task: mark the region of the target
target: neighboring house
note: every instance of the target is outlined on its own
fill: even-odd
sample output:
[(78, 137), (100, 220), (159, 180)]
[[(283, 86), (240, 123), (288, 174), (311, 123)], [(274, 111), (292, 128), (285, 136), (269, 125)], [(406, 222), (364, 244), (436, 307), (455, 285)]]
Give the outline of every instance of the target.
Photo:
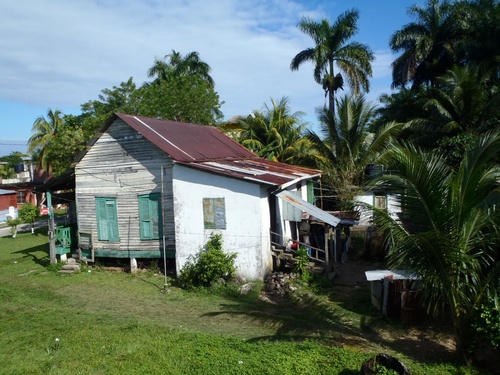
[[(357, 195), (354, 199), (356, 202), (360, 202), (388, 212), (393, 219), (398, 220), (401, 209), (398, 196), (385, 190), (370, 190), (362, 194)], [(373, 214), (373, 210), (366, 208), (362, 208), (358, 206), (359, 212), (359, 225), (368, 226), (372, 224)]]
[(320, 171), (270, 161), (259, 157), (233, 140), (215, 127), (183, 123), (115, 113), (109, 118), (74, 163), (75, 194), (80, 251), (84, 257), (130, 258), (131, 266), (140, 258), (161, 258), (166, 254), (167, 258), (175, 259), (175, 268), (178, 273), (188, 259), (202, 249), (212, 232), (223, 234), (224, 251), (237, 253), (236, 263), (239, 274), (251, 279), (261, 278), (272, 268), (271, 243), (271, 231), (277, 234), (282, 245), (290, 238), (295, 239), (299, 237), (299, 226), (304, 210), (334, 227), (339, 220), (306, 202), (311, 199), (312, 187), (311, 181), (319, 177)]
[(4, 189), (14, 191), (17, 197), (17, 201), (16, 208), (20, 208), (24, 204), (28, 202), (38, 206), (42, 196), (34, 192), (35, 187), (41, 185), (46, 179), (46, 173), (42, 171), (37, 171), (36, 172), (30, 158), (25, 158), (22, 163), (14, 165), (14, 169), (16, 173), (15, 177), (7, 179), (0, 179), (0, 189)]
[(0, 189), (0, 223), (6, 222), (8, 218), (7, 215), (13, 216), (17, 216), (17, 201), (16, 192), (11, 190), (6, 190)]

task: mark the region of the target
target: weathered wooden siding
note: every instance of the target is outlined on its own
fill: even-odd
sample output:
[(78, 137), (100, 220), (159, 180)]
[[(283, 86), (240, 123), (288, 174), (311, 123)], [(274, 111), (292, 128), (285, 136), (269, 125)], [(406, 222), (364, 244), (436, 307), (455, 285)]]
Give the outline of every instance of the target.
[[(163, 152), (118, 118), (88, 151), (75, 168), (76, 184), (76, 200), (79, 231), (91, 233), (96, 256), (123, 257), (160, 257), (163, 249), (162, 240), (140, 240), (138, 195), (162, 192), (161, 168), (164, 168), (163, 186), (164, 192), (163, 206), (164, 212), (163, 230), (166, 236), (167, 255), (172, 256), (175, 246), (172, 187), (172, 160)], [(107, 197), (116, 198), (119, 236), (119, 242), (98, 241), (96, 209), (95, 197)]]

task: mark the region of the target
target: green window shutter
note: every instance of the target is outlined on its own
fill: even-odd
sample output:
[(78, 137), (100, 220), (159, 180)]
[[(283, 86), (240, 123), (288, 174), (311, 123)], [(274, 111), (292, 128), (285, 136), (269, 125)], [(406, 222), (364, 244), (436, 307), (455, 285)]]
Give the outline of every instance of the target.
[(149, 205), (148, 201), (147, 196), (139, 196), (139, 206), (140, 228), (140, 236), (141, 240), (147, 239), (151, 239), (152, 235), (151, 231)]
[(159, 239), (162, 234), (161, 227), (161, 223), (162, 223), (161, 219), (162, 217), (161, 213), (160, 194), (155, 194), (150, 196), (150, 208), (151, 226), (152, 238)]
[(141, 240), (159, 239), (162, 234), (161, 227), (162, 229), (161, 214), (161, 205), (160, 203), (161, 195), (156, 193), (154, 194), (142, 195), (138, 197), (139, 205), (140, 236)]
[(314, 204), (314, 186), (313, 181), (307, 181), (307, 199), (308, 203)]
[(108, 231), (109, 241), (115, 242), (119, 242), (118, 227), (118, 223), (116, 203), (116, 199), (110, 199), (106, 201), (106, 208), (108, 224)]
[(116, 198), (108, 198), (96, 197), (96, 210), (97, 218), (98, 240), (106, 241), (119, 242), (118, 223), (116, 202)]
[(107, 227), (106, 208), (106, 203), (104, 199), (102, 198), (96, 198), (96, 206), (97, 220), (98, 240), (102, 240), (106, 241), (109, 239)]

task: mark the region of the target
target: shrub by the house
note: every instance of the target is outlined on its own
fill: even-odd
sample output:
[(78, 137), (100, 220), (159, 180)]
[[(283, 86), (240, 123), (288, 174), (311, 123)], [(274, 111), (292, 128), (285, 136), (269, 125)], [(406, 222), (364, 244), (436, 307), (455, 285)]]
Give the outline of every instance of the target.
[(196, 287), (208, 287), (222, 280), (226, 282), (232, 280), (235, 276), (236, 269), (235, 264), (236, 253), (225, 253), (222, 248), (223, 242), (221, 234), (216, 234), (212, 233), (204, 249), (202, 249), (191, 259), (186, 262), (179, 275), (179, 282), (181, 286), (185, 288)]

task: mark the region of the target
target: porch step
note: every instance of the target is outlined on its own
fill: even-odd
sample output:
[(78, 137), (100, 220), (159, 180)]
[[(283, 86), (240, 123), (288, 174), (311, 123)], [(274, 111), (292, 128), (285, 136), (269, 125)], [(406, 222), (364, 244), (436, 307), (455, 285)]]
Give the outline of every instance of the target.
[[(295, 258), (293, 253), (284, 252), (284, 251), (280, 249), (275, 249), (273, 246), (272, 253), (275, 271), (280, 269), (285, 272), (291, 272), (296, 268), (297, 264), (297, 259)], [(321, 275), (325, 273), (325, 265), (323, 262), (317, 261), (311, 258), (307, 266), (308, 269), (313, 273)]]
[(312, 267), (310, 267), (310, 269), (312, 273), (321, 274), (325, 271), (325, 267), (321, 265), (315, 265)]
[(76, 272), (80, 270), (80, 265), (75, 258), (69, 258), (67, 261), (67, 263), (61, 267), (61, 268), (58, 272), (62, 274), (71, 274)]

